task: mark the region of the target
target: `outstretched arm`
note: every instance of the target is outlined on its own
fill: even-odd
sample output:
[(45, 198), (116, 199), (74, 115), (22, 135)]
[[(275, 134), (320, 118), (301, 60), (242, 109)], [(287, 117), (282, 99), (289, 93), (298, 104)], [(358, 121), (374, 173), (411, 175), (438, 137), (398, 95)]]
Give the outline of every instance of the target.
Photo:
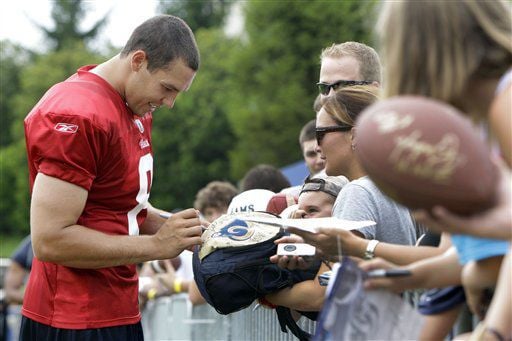
[[(302, 237), (306, 243), (310, 244), (316, 247), (324, 258), (336, 261), (340, 248), (343, 255), (353, 256), (363, 258), (369, 242), (369, 240), (363, 238), (355, 230), (355, 232), (333, 228), (320, 228), (317, 233), (313, 233), (293, 228), (289, 228), (290, 231)], [(451, 244), (448, 238), (443, 236), (440, 247), (398, 245), (387, 243), (379, 243), (374, 252), (376, 257), (383, 258), (395, 264), (404, 265), (423, 259), (439, 255), (448, 249)]]
[[(425, 259), (411, 264), (403, 268), (411, 271), (412, 275), (404, 277), (398, 277), (376, 278), (368, 279), (365, 283), (366, 289), (376, 289), (381, 288), (390, 290), (396, 292), (401, 292), (408, 290), (423, 288), (428, 289), (456, 285), (461, 285), (461, 277), (462, 267), (459, 263), (455, 248), (452, 247), (443, 254), (435, 257)], [(386, 269), (397, 268), (396, 265), (379, 258), (363, 262), (358, 265), (365, 271), (379, 269)]]

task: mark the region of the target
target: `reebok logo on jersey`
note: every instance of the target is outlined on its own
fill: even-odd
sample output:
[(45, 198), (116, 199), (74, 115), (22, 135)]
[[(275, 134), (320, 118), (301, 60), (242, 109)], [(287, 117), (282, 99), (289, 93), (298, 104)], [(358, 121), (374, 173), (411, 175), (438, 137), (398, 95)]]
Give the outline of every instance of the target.
[(150, 146), (149, 141), (146, 139), (141, 139), (139, 142), (140, 148), (142, 149), (146, 148)]
[(66, 123), (57, 123), (54, 128), (56, 130), (60, 132), (69, 133), (76, 133), (78, 129), (78, 125)]

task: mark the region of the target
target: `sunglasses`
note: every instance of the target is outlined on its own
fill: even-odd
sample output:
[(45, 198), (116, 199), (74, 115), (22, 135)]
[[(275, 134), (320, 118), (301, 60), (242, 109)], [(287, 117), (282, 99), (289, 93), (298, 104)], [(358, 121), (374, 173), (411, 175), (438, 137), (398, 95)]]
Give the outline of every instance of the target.
[(337, 125), (339, 126), (332, 126), (322, 127), (316, 128), (315, 132), (316, 134), (316, 138), (318, 146), (320, 146), (322, 141), (324, 138), (326, 134), (333, 132), (341, 132), (350, 131), (352, 128), (352, 126), (345, 125), (341, 126)]
[(335, 184), (336, 183), (328, 182), (321, 178), (312, 178), (309, 175), (304, 181), (304, 183), (302, 187), (299, 195), (305, 192), (311, 192), (311, 191), (315, 192), (320, 191), (331, 195), (337, 197), (338, 194), (341, 188), (342, 187)]
[(339, 88), (348, 87), (346, 86), (364, 85), (368, 85), (373, 83), (370, 81), (360, 81), (344, 80), (340, 80), (333, 83), (325, 83), (321, 82), (317, 83), (317, 84), (320, 94), (324, 95), (328, 95), (331, 89), (336, 90)]

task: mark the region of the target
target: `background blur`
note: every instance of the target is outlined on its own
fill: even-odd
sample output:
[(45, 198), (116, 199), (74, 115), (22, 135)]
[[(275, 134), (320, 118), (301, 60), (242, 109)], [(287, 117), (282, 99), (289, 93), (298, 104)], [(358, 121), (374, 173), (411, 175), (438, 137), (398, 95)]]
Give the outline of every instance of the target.
[(374, 0), (246, 1), (116, 1), (47, 0), (35, 2), (39, 11), (15, 11), (10, 13), (3, 8), (0, 51), (0, 257), (9, 256), (12, 249), (29, 231), (29, 192), (23, 128), (23, 119), (50, 86), (65, 79), (83, 65), (98, 63), (118, 53), (134, 28), (153, 14), (166, 13), (176, 15), (184, 19), (194, 31), (201, 53), (201, 67), (190, 90), (180, 96), (172, 110), (160, 109), (154, 113), (153, 143), (155, 156), (155, 174), (150, 200), (154, 205), (168, 210), (190, 207), (197, 191), (212, 180), (228, 180), (235, 184), (249, 168), (261, 162), (281, 167), (302, 159), (298, 138), (301, 127), (315, 116), (312, 106), (317, 93), (320, 53), (323, 48), (335, 43), (353, 40), (375, 46), (372, 37), (376, 7)]

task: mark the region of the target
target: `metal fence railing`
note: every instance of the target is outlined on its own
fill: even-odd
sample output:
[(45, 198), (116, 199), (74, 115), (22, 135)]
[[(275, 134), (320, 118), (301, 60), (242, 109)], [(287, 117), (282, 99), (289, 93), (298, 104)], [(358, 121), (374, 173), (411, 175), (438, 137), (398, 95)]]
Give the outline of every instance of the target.
[[(181, 294), (170, 297), (164, 297), (148, 302), (142, 314), (142, 323), (146, 341), (189, 340), (202, 341), (206, 340), (249, 341), (289, 341), (297, 339), (289, 332), (285, 333), (281, 332), (275, 311), (261, 307), (255, 310), (255, 304), (241, 311), (228, 315), (220, 315), (209, 305), (192, 306), (188, 299), (187, 294)], [(17, 340), (21, 317), (20, 312), (21, 306), (11, 306), (8, 311), (7, 322), (11, 332), (8, 340)], [(451, 336), (471, 331), (475, 321), (472, 321), (471, 316), (467, 311), (459, 317)], [(307, 333), (314, 334), (316, 323), (303, 317), (296, 323)], [(450, 336), (444, 340), (451, 340)]]
[[(254, 302), (250, 307), (236, 313), (230, 315), (231, 320), (230, 323), (231, 340), (270, 340), (281, 341), (296, 340), (296, 339), (291, 332), (285, 333), (282, 332), (279, 324), (276, 312), (273, 310), (261, 307), (254, 310), (255, 304)], [(309, 333), (314, 333), (316, 323), (304, 317), (302, 317), (297, 323), (303, 330)]]
[[(241, 311), (228, 315), (221, 315), (208, 305), (192, 306), (188, 301), (186, 295), (176, 295), (171, 297), (164, 297), (148, 303), (143, 312), (142, 322), (144, 330), (145, 340), (150, 341), (175, 340), (226, 340), (231, 341), (244, 340), (264, 340), (287, 341), (296, 339), (290, 332), (282, 333), (275, 311), (261, 307), (254, 310), (255, 304)], [(308, 333), (314, 333), (315, 322), (303, 317), (298, 322), (299, 326)]]

